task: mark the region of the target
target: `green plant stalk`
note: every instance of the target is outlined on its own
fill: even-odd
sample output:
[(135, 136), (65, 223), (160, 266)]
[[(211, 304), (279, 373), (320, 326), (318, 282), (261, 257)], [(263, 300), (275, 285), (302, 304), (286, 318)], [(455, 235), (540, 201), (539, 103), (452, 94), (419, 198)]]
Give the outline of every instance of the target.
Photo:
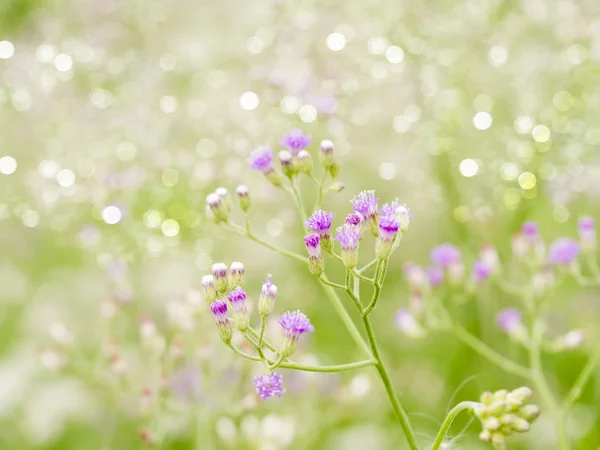
[(374, 294), (370, 303), (361, 313), (362, 316), (367, 316), (375, 307), (379, 298), (381, 291), (382, 286), (382, 282), (385, 276), (387, 269), (387, 260), (379, 260), (376, 270), (374, 278)]
[(564, 416), (561, 412), (560, 406), (554, 397), (551, 391), (543, 372), (541, 357), (541, 349), (543, 337), (543, 331), (542, 324), (539, 318), (534, 317), (532, 323), (530, 353), (531, 379), (535, 384), (551, 415), (555, 423), (558, 448), (562, 450), (570, 450), (571, 446), (566, 432)]
[(467, 410), (471, 410), (476, 407), (479, 403), (468, 401), (463, 401), (450, 410), (445, 419), (441, 427), (431, 448), (431, 450), (438, 450), (442, 444), (445, 437), (450, 427), (454, 420), (462, 411)]
[[(396, 415), (411, 450), (418, 450), (418, 446), (416, 440), (414, 432), (407, 414), (404, 410), (395, 392), (385, 366), (382, 361), (369, 317), (366, 315), (360, 315), (366, 332), (369, 344), (373, 358), (377, 361), (375, 367), (383, 384), (391, 405)], [(346, 285), (347, 291), (351, 292), (360, 304), (360, 294), (358, 291), (358, 282), (353, 290), (350, 286), (350, 271), (348, 268), (346, 278)], [(381, 290), (374, 292), (372, 303), (376, 302)]]
[(600, 360), (600, 350), (598, 350), (590, 357), (580, 373), (565, 400), (563, 410), (566, 418), (571, 407), (579, 398), (582, 394), (585, 386), (593, 374), (594, 369)]
[(321, 204), (323, 199), (323, 190), (325, 182), (327, 177), (328, 172), (329, 171), (325, 170), (321, 179), (319, 186), (317, 197), (314, 208), (314, 210), (318, 210), (321, 208)]

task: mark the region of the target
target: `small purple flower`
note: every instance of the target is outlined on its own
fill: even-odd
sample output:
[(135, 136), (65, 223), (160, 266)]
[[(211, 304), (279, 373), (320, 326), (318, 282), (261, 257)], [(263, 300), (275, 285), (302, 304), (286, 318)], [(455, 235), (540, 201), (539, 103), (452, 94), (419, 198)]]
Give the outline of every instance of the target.
[(479, 260), (474, 263), (473, 268), (473, 277), (476, 283), (480, 283), (486, 280), (491, 275), (492, 271), (491, 267), (482, 261)]
[(217, 325), (222, 325), (226, 324), (228, 320), (227, 315), (228, 309), (227, 304), (221, 300), (217, 300), (211, 304), (210, 307), (214, 317)]
[(307, 228), (308, 228), (319, 234), (320, 238), (327, 239), (330, 237), (330, 231), (332, 220), (335, 214), (321, 210), (319, 210), (314, 212), (310, 218), (306, 220), (305, 224)]
[(245, 291), (239, 287), (229, 293), (227, 297), (232, 306), (232, 307), (235, 312), (247, 312), (246, 300), (247, 296)]
[[(395, 238), (400, 228), (400, 222), (395, 215), (388, 214), (386, 215), (380, 215), (379, 220), (379, 224), (380, 234), (379, 238), (386, 242), (392, 242)], [(383, 213), (383, 207), (382, 210)]]
[(578, 224), (579, 236), (582, 248), (586, 251), (593, 251), (596, 249), (597, 245), (596, 229), (595, 220), (591, 217), (585, 216), (580, 218)]
[(305, 333), (314, 332), (314, 328), (307, 316), (298, 310), (293, 312), (288, 311), (282, 314), (278, 321), (284, 330), (285, 337), (293, 341), (297, 341), (301, 335)]
[(263, 146), (254, 150), (250, 155), (248, 159), (251, 169), (258, 170), (266, 174), (270, 173), (274, 170), (273, 163), (274, 151), (268, 146)]
[(584, 216), (579, 219), (578, 224), (578, 228), (580, 233), (589, 232), (595, 232), (595, 221), (592, 217), (586, 216)]
[(272, 283), (271, 278), (271, 274), (268, 274), (266, 280), (263, 284), (260, 296), (259, 297), (259, 304), (258, 308), (259, 310), (259, 314), (263, 317), (268, 316), (272, 311), (274, 307), (275, 302), (278, 289), (276, 285)]
[(461, 254), (459, 250), (449, 243), (445, 243), (440, 245), (433, 248), (430, 254), (430, 257), (432, 261), (441, 266), (447, 268), (452, 265), (461, 261)]
[(320, 242), (320, 238), (318, 234), (310, 234), (304, 237), (305, 245), (310, 258), (320, 258), (321, 256)]
[(306, 135), (302, 130), (298, 129), (293, 129), (286, 134), (280, 141), (279, 144), (285, 147), (295, 156), (297, 156), (299, 152), (307, 147), (312, 141), (311, 135)]
[(274, 397), (275, 396), (279, 397), (286, 391), (282, 387), (282, 377), (275, 372), (273, 372), (260, 376), (254, 378), (253, 383), (261, 400), (265, 400), (270, 397)]
[(570, 238), (559, 238), (552, 243), (549, 250), (548, 258), (551, 263), (557, 265), (568, 265), (574, 262), (581, 250), (579, 243)]
[(521, 231), (522, 233), (529, 242), (535, 242), (539, 237), (539, 233), (538, 226), (535, 222), (531, 221), (527, 221), (522, 224)]
[(427, 269), (427, 274), (429, 281), (432, 286), (437, 287), (441, 285), (443, 283), (444, 279), (444, 272), (442, 268), (438, 266), (432, 266)]
[(350, 230), (346, 229), (345, 230), (338, 226), (337, 230), (337, 234), (335, 238), (340, 244), (343, 250), (350, 251), (354, 251), (358, 248), (358, 244), (361, 237), (361, 234), (355, 231)]
[(376, 217), (378, 213), (378, 205), (377, 203), (379, 199), (375, 197), (375, 190), (367, 190), (361, 192), (357, 195), (351, 199), (354, 211), (360, 214), (364, 217), (368, 219), (372, 219)]
[(509, 334), (513, 334), (517, 332), (522, 326), (521, 314), (519, 310), (512, 308), (502, 309), (498, 314), (497, 319), (497, 323), (500, 328), (504, 331)]
[(344, 222), (344, 228), (348, 230), (359, 232), (361, 231), (363, 220), (361, 215), (357, 214), (348, 214)]

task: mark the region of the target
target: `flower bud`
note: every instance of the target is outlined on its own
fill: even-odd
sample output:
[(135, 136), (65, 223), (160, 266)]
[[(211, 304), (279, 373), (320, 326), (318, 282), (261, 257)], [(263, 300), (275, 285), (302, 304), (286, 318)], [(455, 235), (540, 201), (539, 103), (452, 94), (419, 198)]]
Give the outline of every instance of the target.
[(484, 428), (492, 431), (496, 430), (500, 428), (501, 424), (498, 418), (493, 416), (482, 420), (482, 423)]
[(274, 307), (275, 302), (277, 293), (277, 286), (271, 282), (271, 274), (267, 274), (267, 280), (263, 284), (261, 293), (259, 299), (258, 306), (259, 314), (263, 317), (267, 317), (272, 311)]
[(510, 425), (512, 429), (518, 432), (526, 432), (530, 430), (530, 425), (528, 421), (519, 417), (518, 417), (511, 415), (511, 420)]
[(215, 192), (221, 199), (223, 203), (223, 206), (228, 216), (229, 216), (232, 210), (233, 205), (231, 196), (229, 192), (226, 188), (222, 187), (220, 187), (215, 190)]
[(524, 386), (513, 390), (510, 393), (511, 396), (523, 402), (533, 396), (533, 390), (528, 387)]
[(210, 193), (206, 198), (207, 211), (209, 211), (212, 215), (213, 220), (218, 223), (227, 221), (229, 217), (229, 212), (228, 208), (224, 203), (223, 199), (216, 193)]
[(214, 281), (213, 275), (206, 275), (202, 277), (202, 286), (205, 298), (209, 304), (213, 303), (217, 298), (217, 290)]
[(246, 303), (246, 293), (239, 287), (228, 294), (228, 299), (231, 305), (234, 312), (234, 320), (236, 328), (244, 333), (248, 329), (249, 323), (249, 318), (248, 311)]
[(343, 191), (344, 190), (346, 186), (343, 183), (339, 182), (334, 182), (327, 188), (325, 192), (334, 192), (338, 193)]
[(522, 418), (526, 420), (531, 423), (540, 415), (540, 409), (537, 405), (531, 404), (526, 404), (519, 409), (518, 415)]
[(313, 167), (313, 163), (312, 156), (305, 150), (301, 150), (298, 154), (296, 159), (298, 168), (299, 171), (308, 174), (312, 173)]
[(332, 179), (336, 179), (340, 172), (341, 168), (341, 166), (340, 164), (336, 159), (333, 164), (329, 169), (330, 174), (332, 178)]
[(236, 189), (236, 195), (238, 199), (239, 205), (243, 212), (247, 212), (251, 206), (251, 202), (249, 194), (249, 188), (245, 185), (239, 185)]
[(224, 301), (220, 300), (216, 300), (210, 307), (216, 322), (218, 328), (218, 332), (221, 339), (228, 345), (231, 341), (233, 332), (231, 324), (227, 316), (228, 309), (227, 305)]
[(321, 164), (325, 169), (329, 169), (335, 164), (334, 149), (334, 145), (332, 141), (328, 140), (323, 140), (320, 145), (320, 150), (319, 157)]
[(277, 187), (281, 187), (282, 185), (282, 179), (280, 173), (275, 170), (273, 170), (265, 174), (266, 179), (273, 185)]
[(214, 283), (218, 293), (221, 294), (225, 293), (228, 289), (228, 281), (227, 266), (223, 263), (216, 263), (212, 265), (212, 270)]
[(504, 450), (506, 449), (505, 438), (503, 434), (501, 433), (493, 433), (491, 436), (491, 443), (495, 450)]
[(324, 269), (324, 260), (321, 251), (320, 242), (320, 238), (318, 234), (311, 234), (304, 237), (304, 239), (306, 248), (309, 255), (309, 271), (314, 275), (318, 277), (323, 273)]
[(489, 405), (493, 402), (494, 398), (492, 392), (487, 391), (483, 393), (482, 393), (480, 397), (480, 401), (485, 405)]
[(285, 356), (289, 356), (294, 352), (300, 336), (305, 333), (313, 332), (314, 328), (307, 316), (299, 311), (292, 312), (288, 311), (279, 318), (278, 323), (283, 327), (284, 335), (281, 342), (280, 355)]
[(292, 178), (296, 174), (298, 170), (297, 166), (294, 162), (293, 157), (291, 153), (285, 150), (279, 152), (279, 159), (283, 172), (288, 178)]
[(357, 266), (358, 259), (358, 250), (359, 240), (361, 236), (359, 233), (351, 230), (345, 230), (338, 226), (336, 240), (341, 244), (342, 250), (342, 255), (341, 255), (343, 262), (346, 267), (351, 269)]
[(244, 280), (244, 264), (240, 262), (233, 262), (230, 267), (229, 276), (229, 288), (232, 289), (243, 286)]
[(485, 429), (479, 434), (479, 439), (484, 442), (491, 442), (491, 433), (489, 430)]
[(573, 349), (581, 347), (585, 341), (585, 335), (582, 330), (576, 329), (577, 330), (572, 330), (565, 334), (556, 338), (551, 344), (553, 351), (559, 351)]

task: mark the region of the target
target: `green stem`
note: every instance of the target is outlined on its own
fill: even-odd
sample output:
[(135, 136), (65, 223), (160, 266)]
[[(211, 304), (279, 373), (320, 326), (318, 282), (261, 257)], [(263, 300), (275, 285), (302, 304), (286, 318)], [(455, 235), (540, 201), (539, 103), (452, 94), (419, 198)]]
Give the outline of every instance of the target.
[(597, 352), (590, 357), (580, 373), (565, 400), (563, 410), (566, 417), (567, 414), (572, 406), (579, 398), (582, 394), (585, 386), (593, 374), (594, 369), (600, 360), (600, 351), (595, 351)]
[(376, 258), (374, 259), (360, 269), (357, 270), (357, 272), (362, 274), (364, 271), (376, 264), (379, 260), (380, 259)]
[(400, 403), (392, 385), (389, 376), (380, 356), (378, 346), (372, 328), (369, 317), (364, 315), (362, 319), (367, 335), (373, 356), (377, 362), (375, 367), (383, 383), (391, 405), (396, 415), (411, 450), (418, 450), (418, 446), (407, 414)]
[(249, 238), (254, 241), (280, 254), (297, 260), (306, 264), (309, 262), (308, 258), (294, 252), (281, 248), (259, 238), (250, 232), (243, 229), (232, 223), (228, 223), (226, 224), (221, 224), (222, 227), (227, 230)]
[(432, 450), (438, 450), (442, 444), (445, 437), (450, 427), (454, 420), (462, 411), (467, 410), (471, 410), (476, 407), (479, 403), (468, 401), (463, 401), (450, 410), (443, 423), (438, 433), (431, 449)]
[(331, 282), (323, 277), (323, 274), (319, 279), (322, 283), (328, 286), (330, 286), (334, 288), (341, 289), (345, 290), (347, 288), (343, 285)]
[[(278, 351), (276, 347), (268, 342), (267, 340), (263, 338), (262, 344), (270, 350), (278, 355)], [(247, 331), (247, 332), (251, 335), (256, 339), (260, 338), (259, 337), (259, 333), (256, 332), (253, 328), (249, 327)]]
[(342, 364), (338, 365), (324, 366), (312, 366), (293, 363), (283, 363), (278, 367), (282, 368), (313, 372), (326, 372), (330, 373), (344, 371), (353, 370), (365, 367), (372, 366), (376, 364), (376, 360), (365, 360), (352, 363)]
[(559, 405), (552, 393), (543, 372), (541, 357), (541, 348), (543, 337), (543, 327), (541, 321), (536, 317), (534, 317), (532, 323), (530, 353), (531, 379), (535, 384), (550, 413), (554, 420), (558, 444), (558, 449), (567, 450), (571, 448), (566, 431), (564, 418)]
[(327, 177), (328, 172), (329, 171), (325, 170), (322, 177), (321, 181), (319, 185), (319, 189), (318, 191), (317, 198), (314, 209), (315, 211), (321, 209), (321, 205), (323, 197), (323, 190), (325, 182)]
[(297, 189), (295, 180), (291, 178), (290, 182), (292, 195), (294, 199), (297, 209), (301, 217), (302, 221), (302, 226), (304, 230), (305, 224), (307, 219), (307, 215), (305, 209), (299, 190)]
[(266, 325), (266, 316), (262, 316), (261, 314), (261, 325), (260, 329), (257, 343), (260, 349), (262, 346)]
[(345, 285), (345, 289), (347, 294), (353, 301), (359, 312), (362, 312), (363, 307), (359, 297), (350, 286), (350, 277), (351, 273), (350, 269), (346, 269)]
[(453, 323), (453, 330), (458, 338), (478, 353), (507, 372), (512, 373), (516, 375), (527, 379), (531, 379), (531, 373), (529, 369), (503, 356), (503, 355), (489, 347), (483, 342), (473, 335), (459, 324)]
[(372, 299), (368, 306), (360, 313), (364, 316), (367, 316), (376, 306), (376, 305), (381, 293), (382, 284), (387, 268), (387, 260), (379, 260), (376, 270), (374, 280), (375, 280), (374, 287), (374, 291)]
[(361, 275), (361, 274), (358, 270), (354, 269), (352, 269), (352, 275), (353, 275), (357, 278), (366, 282), (372, 284), (375, 282), (375, 279), (369, 278), (365, 276)]

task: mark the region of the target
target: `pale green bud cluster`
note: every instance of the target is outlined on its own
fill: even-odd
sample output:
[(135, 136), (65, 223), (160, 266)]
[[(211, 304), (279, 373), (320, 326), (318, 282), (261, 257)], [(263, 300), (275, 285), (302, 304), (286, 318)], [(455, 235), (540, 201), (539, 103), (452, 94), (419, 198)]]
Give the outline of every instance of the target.
[(480, 419), (483, 429), (479, 436), (482, 441), (489, 442), (497, 450), (502, 450), (506, 448), (505, 438), (515, 432), (524, 432), (529, 431), (531, 425), (540, 414), (539, 406), (526, 403), (533, 396), (533, 391), (527, 387), (521, 387), (512, 391), (502, 390), (494, 392), (485, 392), (480, 399), (481, 403), (473, 409), (476, 416)]

